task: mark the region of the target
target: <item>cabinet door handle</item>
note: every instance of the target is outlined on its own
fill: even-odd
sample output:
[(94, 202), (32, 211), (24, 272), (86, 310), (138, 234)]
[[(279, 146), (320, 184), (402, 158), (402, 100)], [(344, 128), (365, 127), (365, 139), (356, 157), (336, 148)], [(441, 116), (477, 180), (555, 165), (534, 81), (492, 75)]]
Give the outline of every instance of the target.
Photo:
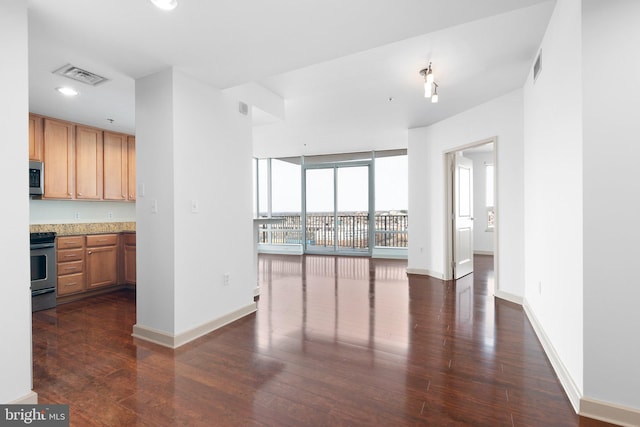
[(91, 255), (92, 253), (92, 251), (88, 251), (88, 255)]
[(64, 257), (66, 258), (75, 257), (75, 254), (65, 254)]
[(71, 282), (73, 283), (68, 283), (64, 285), (66, 286), (73, 286), (77, 285), (77, 282)]

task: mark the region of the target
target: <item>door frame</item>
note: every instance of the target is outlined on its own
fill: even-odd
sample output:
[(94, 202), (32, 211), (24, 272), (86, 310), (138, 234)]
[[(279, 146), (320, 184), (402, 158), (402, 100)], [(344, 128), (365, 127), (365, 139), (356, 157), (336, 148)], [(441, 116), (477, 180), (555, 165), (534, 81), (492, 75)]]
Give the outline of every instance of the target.
[(493, 239), (494, 243), (494, 293), (498, 293), (499, 287), (498, 267), (499, 265), (499, 213), (498, 168), (498, 153), (499, 145), (497, 136), (458, 146), (454, 148), (448, 149), (443, 152), (444, 178), (445, 185), (444, 192), (444, 228), (445, 232), (444, 247), (445, 261), (444, 270), (444, 280), (453, 280), (454, 276), (453, 268), (454, 258), (454, 237), (453, 220), (452, 215), (454, 211), (454, 203), (453, 196), (454, 186), (452, 169), (453, 165), (453, 160), (457, 152), (466, 150), (488, 144), (493, 142), (494, 188), (494, 201), (495, 223)]
[[(375, 204), (374, 193), (375, 189), (374, 168), (374, 159), (368, 159), (362, 160), (340, 162), (318, 163), (307, 164), (302, 162), (301, 173), (302, 206), (301, 215), (303, 253), (310, 254), (343, 255), (348, 256), (371, 256), (373, 250), (375, 239)], [(339, 250), (335, 241), (336, 234), (334, 229), (334, 244), (332, 249), (309, 249), (307, 242), (307, 204), (306, 171), (309, 169), (333, 169), (334, 201), (334, 228), (337, 224), (336, 220), (338, 212), (337, 200), (338, 196), (338, 175), (337, 171), (339, 168), (358, 167), (367, 166), (368, 180), (368, 248), (365, 250)]]

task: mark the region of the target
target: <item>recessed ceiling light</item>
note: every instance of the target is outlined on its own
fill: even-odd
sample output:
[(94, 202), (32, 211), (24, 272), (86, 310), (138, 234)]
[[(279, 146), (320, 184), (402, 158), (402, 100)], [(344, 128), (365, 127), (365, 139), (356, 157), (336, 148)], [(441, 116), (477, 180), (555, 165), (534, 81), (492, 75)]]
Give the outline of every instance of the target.
[(155, 6), (161, 9), (166, 10), (172, 10), (176, 8), (177, 4), (177, 0), (150, 0)]
[(68, 87), (57, 87), (56, 90), (66, 96), (74, 96), (78, 95), (78, 92), (72, 88)]

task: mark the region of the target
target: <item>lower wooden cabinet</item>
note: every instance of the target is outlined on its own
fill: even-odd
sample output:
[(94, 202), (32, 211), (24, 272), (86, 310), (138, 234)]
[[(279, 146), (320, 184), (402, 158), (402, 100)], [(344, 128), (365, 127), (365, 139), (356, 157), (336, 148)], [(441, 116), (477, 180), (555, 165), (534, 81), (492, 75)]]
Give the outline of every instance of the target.
[(84, 246), (85, 236), (61, 236), (56, 239), (57, 253), (56, 252), (57, 262), (57, 296), (63, 296), (78, 293), (84, 291), (85, 287), (84, 264)]
[[(90, 295), (91, 291), (117, 285), (135, 284), (135, 233), (113, 233), (109, 234), (63, 236), (57, 237), (57, 288), (59, 297), (68, 298), (83, 297), (83, 293)], [(121, 238), (124, 244), (120, 244)], [(124, 270), (124, 274), (118, 273)]]
[(118, 266), (117, 261), (117, 249), (118, 234), (105, 234), (103, 235), (96, 235), (86, 236), (86, 264), (87, 288), (89, 289), (113, 285), (117, 284), (117, 270)]
[(124, 283), (131, 285), (136, 285), (136, 234), (124, 234), (124, 244), (123, 248), (124, 254), (124, 258), (123, 262), (124, 266)]

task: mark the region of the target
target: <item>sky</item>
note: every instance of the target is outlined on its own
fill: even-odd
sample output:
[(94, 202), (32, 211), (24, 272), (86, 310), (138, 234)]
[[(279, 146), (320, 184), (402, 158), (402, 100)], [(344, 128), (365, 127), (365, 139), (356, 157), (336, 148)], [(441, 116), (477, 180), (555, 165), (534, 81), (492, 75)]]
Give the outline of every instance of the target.
[[(408, 188), (407, 155), (391, 157), (377, 158), (375, 165), (375, 211), (408, 210)], [(299, 165), (273, 159), (272, 164), (272, 212), (301, 212), (301, 174)], [(366, 165), (358, 167), (341, 167), (337, 169), (338, 191), (337, 198), (339, 212), (368, 211), (368, 183)], [(334, 175), (333, 169), (307, 169), (307, 212), (332, 212), (334, 201), (333, 183)], [(266, 211), (266, 174), (265, 167), (260, 167), (260, 196), (261, 211)]]

